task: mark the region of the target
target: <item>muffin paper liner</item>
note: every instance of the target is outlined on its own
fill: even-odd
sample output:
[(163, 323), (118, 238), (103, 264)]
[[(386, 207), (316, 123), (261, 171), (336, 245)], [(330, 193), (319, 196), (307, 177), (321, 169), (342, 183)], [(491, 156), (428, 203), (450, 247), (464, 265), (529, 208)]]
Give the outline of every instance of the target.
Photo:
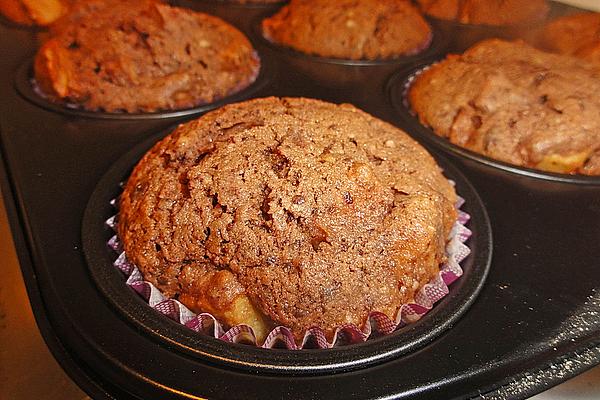
[[(107, 245), (119, 255), (113, 263), (126, 277), (126, 284), (136, 292), (156, 311), (196, 332), (203, 333), (227, 342), (251, 344), (263, 348), (284, 348), (295, 350), (306, 348), (318, 348), (322, 349), (363, 342), (373, 336), (387, 335), (406, 325), (417, 321), (430, 310), (435, 304), (449, 293), (448, 286), (462, 276), (463, 271), (459, 263), (467, 257), (471, 251), (465, 243), (473, 233), (465, 227), (471, 216), (460, 209), (465, 200), (459, 197), (456, 206), (458, 217), (453, 227), (446, 247), (447, 261), (440, 269), (439, 273), (416, 293), (414, 302), (401, 305), (394, 321), (381, 312), (372, 311), (362, 329), (353, 324), (344, 324), (337, 327), (332, 340), (328, 341), (323, 330), (316, 326), (306, 330), (300, 345), (297, 344), (290, 328), (283, 326), (275, 327), (267, 336), (263, 344), (259, 346), (251, 327), (243, 324), (234, 326), (226, 330), (213, 315), (206, 313), (197, 314), (175, 299), (167, 298), (152, 283), (145, 281), (139, 269), (128, 260), (117, 235), (112, 236)], [(118, 213), (106, 221), (106, 225), (117, 232)], [(111, 205), (117, 209), (118, 200), (111, 201)]]
[(439, 63), (441, 60), (432, 62), (417, 69), (411, 73), (405, 81), (402, 90), (402, 104), (408, 111), (411, 115), (416, 116), (416, 112), (413, 110), (408, 97), (410, 90), (415, 80), (423, 73), (429, 69), (433, 66)]

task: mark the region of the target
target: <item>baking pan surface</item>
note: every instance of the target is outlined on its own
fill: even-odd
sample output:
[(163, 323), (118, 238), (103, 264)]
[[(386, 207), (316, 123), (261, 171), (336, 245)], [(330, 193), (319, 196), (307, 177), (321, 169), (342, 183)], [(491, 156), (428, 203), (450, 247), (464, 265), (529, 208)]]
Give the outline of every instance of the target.
[[(68, 373), (94, 399), (271, 398), (420, 398), (526, 398), (600, 363), (600, 275), (598, 271), (600, 227), (600, 185), (594, 178), (548, 177), (505, 168), (450, 148), (422, 129), (398, 103), (402, 84), (417, 66), (462, 50), (481, 38), (499, 35), (530, 38), (533, 30), (497, 30), (430, 21), (442, 35), (443, 44), (420, 56), (394, 62), (359, 65), (325, 62), (265, 43), (256, 31), (256, 20), (273, 13), (281, 4), (260, 7), (205, 0), (177, 0), (178, 5), (214, 14), (237, 26), (251, 39), (264, 63), (274, 67), (265, 82), (246, 96), (307, 96), (337, 103), (348, 102), (407, 131), (437, 157), (464, 196), (475, 196), (475, 201), (466, 200), (475, 230), (471, 271), (450, 290), (457, 292), (418, 325), (397, 333), (398, 342), (375, 341), (352, 349), (302, 353), (274, 350), (270, 356), (194, 334), (149, 311), (141, 300), (123, 288), (123, 279), (110, 268), (110, 251), (101, 243), (110, 233), (101, 226), (111, 207), (105, 201), (118, 193), (115, 183), (125, 178), (140, 155), (174, 126), (196, 115), (175, 115), (165, 118), (107, 119), (60, 111), (48, 106), (41, 106), (23, 97), (15, 85), (24, 76), (39, 44), (40, 32), (0, 22), (0, 94), (0, 179), (23, 274), (37, 322), (53, 353)], [(578, 11), (552, 2), (552, 16)], [(492, 231), (491, 262), (485, 283), (482, 275), (490, 252), (485, 251)], [(484, 222), (483, 209), (488, 213), (489, 227)]]

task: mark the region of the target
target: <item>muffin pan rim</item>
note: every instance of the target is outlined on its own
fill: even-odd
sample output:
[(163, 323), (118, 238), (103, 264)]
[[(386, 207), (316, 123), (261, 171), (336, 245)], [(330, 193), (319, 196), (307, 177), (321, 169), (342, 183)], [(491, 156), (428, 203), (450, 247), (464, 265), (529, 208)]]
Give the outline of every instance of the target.
[(425, 48), (413, 54), (402, 55), (387, 59), (377, 59), (373, 60), (359, 59), (355, 60), (346, 58), (325, 57), (314, 54), (305, 53), (288, 46), (276, 43), (268, 39), (264, 34), (262, 28), (262, 21), (274, 15), (279, 10), (274, 10), (258, 16), (251, 21), (250, 26), (253, 36), (265, 46), (272, 50), (310, 62), (314, 62), (334, 65), (360, 67), (392, 66), (408, 64), (437, 53), (448, 44), (448, 40), (442, 31), (428, 21), (427, 22), (431, 29), (431, 36), (427, 45)]
[(476, 24), (464, 23), (454, 20), (450, 20), (434, 17), (421, 11), (426, 20), (432, 25), (440, 25), (439, 29), (453, 29), (474, 30), (476, 31), (483, 30), (487, 33), (491, 34), (500, 33), (508, 31), (517, 31), (525, 29), (537, 28), (542, 26), (550, 20), (551, 20), (550, 11), (546, 17), (530, 24), (526, 23), (501, 25), (485, 24)]
[(443, 60), (446, 57), (431, 57), (409, 67), (403, 68), (393, 73), (386, 85), (387, 97), (397, 117), (410, 126), (409, 132), (449, 154), (456, 155), (501, 171), (536, 179), (562, 183), (586, 186), (595, 186), (600, 185), (600, 176), (576, 175), (554, 173), (516, 165), (494, 159), (459, 146), (436, 134), (432, 128), (423, 125), (410, 107), (406, 94), (411, 84), (411, 80), (420, 72), (427, 67)]
[[(193, 331), (173, 321), (153, 310), (132, 290), (126, 286), (122, 273), (111, 264), (116, 257), (106, 243), (112, 234), (103, 222), (115, 213), (108, 202), (120, 192), (119, 183), (129, 175), (133, 167), (151, 146), (171, 131), (167, 129), (141, 142), (118, 159), (98, 182), (86, 206), (81, 229), (83, 250), (88, 270), (96, 287), (114, 308), (138, 329), (143, 330), (146, 335), (195, 358), (207, 360), (231, 367), (246, 370), (260, 370), (267, 373), (284, 374), (318, 374), (359, 369), (412, 352), (433, 340), (457, 322), (468, 310), (481, 290), (491, 267), (492, 253), (492, 235), (491, 226), (487, 212), (475, 189), (456, 167), (441, 157), (435, 157), (457, 184), (457, 192), (466, 199), (465, 207), (472, 217), (467, 227), (474, 232), (468, 243), (472, 253), (461, 265), (466, 267), (463, 276), (450, 286), (450, 294), (435, 305), (431, 311), (420, 320), (403, 328), (398, 332), (362, 343), (328, 349), (285, 350), (281, 349), (264, 349), (251, 346), (224, 342)], [(410, 340), (396, 340), (403, 335)]]
[(6, 27), (10, 29), (14, 29), (24, 31), (28, 31), (35, 34), (42, 32), (44, 32), (48, 30), (47, 26), (41, 26), (36, 24), (28, 25), (24, 24), (20, 24), (11, 20), (4, 15), (0, 14), (0, 25), (4, 25)]
[(177, 110), (169, 110), (146, 113), (112, 113), (101, 111), (92, 111), (81, 108), (71, 108), (64, 104), (52, 101), (38, 94), (34, 87), (33, 58), (29, 58), (18, 67), (13, 78), (13, 84), (18, 94), (27, 101), (45, 110), (65, 115), (91, 119), (104, 120), (151, 120), (185, 118), (199, 115), (231, 103), (245, 100), (250, 98), (270, 84), (274, 79), (277, 72), (277, 67), (268, 56), (263, 58), (255, 46), (255, 51), (260, 61), (260, 68), (256, 79), (249, 85), (241, 90), (230, 94), (211, 103), (204, 104), (196, 107)]

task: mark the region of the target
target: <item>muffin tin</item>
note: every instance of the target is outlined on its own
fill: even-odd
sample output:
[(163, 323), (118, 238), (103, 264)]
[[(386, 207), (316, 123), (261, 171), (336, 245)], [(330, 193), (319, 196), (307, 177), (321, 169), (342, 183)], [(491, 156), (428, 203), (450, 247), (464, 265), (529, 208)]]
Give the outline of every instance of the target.
[[(251, 93), (241, 93), (239, 97), (276, 95), (313, 97), (335, 102), (348, 102), (407, 131), (431, 150), (457, 184), (473, 220), (469, 226), (475, 233), (465, 276), (451, 286), (451, 294), (418, 323), (388, 337), (345, 348), (293, 351), (251, 349), (242, 345), (226, 344), (189, 332), (160, 315), (149, 312), (144, 302), (125, 289), (114, 270), (105, 269), (110, 252), (101, 243), (108, 234), (100, 225), (110, 206), (104, 202), (119, 190), (116, 186), (143, 152), (174, 125), (192, 116), (109, 118), (46, 107), (21, 93), (28, 89), (28, 66), (38, 45), (36, 31), (0, 24), (0, 46), (3, 50), (0, 109), (1, 184), (25, 281), (37, 321), (50, 349), (71, 377), (94, 398), (283, 398), (391, 398), (395, 397), (432, 398), (522, 398), (543, 390), (600, 362), (600, 321), (595, 317), (600, 307), (600, 276), (596, 271), (600, 256), (600, 180), (565, 177), (501, 167), (440, 143), (398, 103), (399, 88), (416, 67), (451, 52), (462, 51), (477, 39), (495, 33), (493, 29), (437, 24), (433, 27), (444, 43), (421, 55), (384, 63), (360, 65), (305, 56), (264, 42), (255, 27), (261, 17), (272, 13), (278, 6), (236, 5), (228, 2), (180, 0), (179, 5), (215, 14), (236, 25), (248, 35), (265, 63), (264, 84)], [(575, 10), (553, 4), (554, 15)], [(489, 217), (494, 246), (489, 252), (490, 239), (485, 209)], [(493, 256), (487, 280), (483, 283), (490, 252)], [(567, 365), (561, 374), (549, 373)]]

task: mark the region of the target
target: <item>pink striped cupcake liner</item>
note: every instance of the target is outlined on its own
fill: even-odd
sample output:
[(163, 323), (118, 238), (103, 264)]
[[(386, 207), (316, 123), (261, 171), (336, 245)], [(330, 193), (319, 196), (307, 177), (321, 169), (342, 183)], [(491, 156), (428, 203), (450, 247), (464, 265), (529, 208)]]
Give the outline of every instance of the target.
[[(337, 327), (331, 341), (328, 341), (323, 330), (318, 327), (307, 329), (300, 344), (296, 343), (290, 328), (283, 326), (275, 327), (267, 336), (263, 344), (258, 345), (252, 327), (245, 325), (237, 325), (227, 329), (210, 313), (197, 314), (175, 299), (167, 298), (152, 284), (144, 280), (141, 271), (127, 259), (119, 239), (116, 234), (108, 241), (108, 245), (117, 255), (113, 265), (124, 274), (126, 284), (147, 302), (150, 307), (167, 317), (200, 334), (204, 334), (227, 342), (248, 344), (264, 348), (286, 348), (292, 350), (307, 348), (318, 348), (323, 349), (363, 342), (374, 336), (388, 335), (408, 324), (416, 322), (431, 310), (435, 304), (449, 293), (449, 286), (464, 274), (460, 264), (471, 252), (465, 243), (472, 234), (466, 226), (471, 216), (460, 209), (465, 201), (459, 197), (456, 205), (458, 216), (450, 235), (446, 248), (447, 262), (441, 266), (440, 271), (432, 280), (421, 288), (412, 303), (405, 304), (400, 307), (394, 320), (379, 312), (371, 312), (362, 328), (352, 324), (344, 324)], [(117, 232), (118, 214), (106, 220), (106, 225)], [(110, 203), (116, 208), (118, 202), (114, 200)]]

